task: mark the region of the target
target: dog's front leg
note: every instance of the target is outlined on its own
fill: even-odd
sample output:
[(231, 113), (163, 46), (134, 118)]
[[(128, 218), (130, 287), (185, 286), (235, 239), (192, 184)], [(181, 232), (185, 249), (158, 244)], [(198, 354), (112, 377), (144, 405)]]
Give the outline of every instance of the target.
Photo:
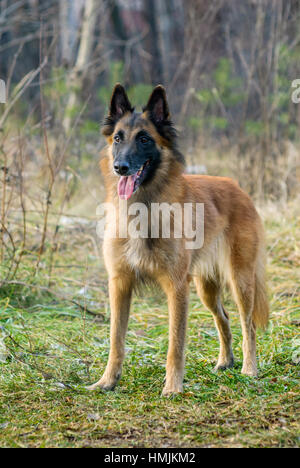
[(179, 285), (172, 281), (163, 279), (162, 285), (167, 295), (168, 300), (169, 318), (169, 345), (167, 359), (165, 385), (163, 391), (164, 396), (182, 392), (183, 386), (184, 362), (185, 361), (184, 354), (185, 341), (187, 318), (188, 306), (189, 286), (187, 280), (181, 281)]
[(122, 368), (125, 352), (125, 337), (127, 329), (132, 291), (132, 283), (131, 278), (126, 275), (119, 276), (111, 278), (109, 281), (109, 290), (111, 314), (110, 335), (110, 349), (108, 362), (104, 373), (101, 379), (89, 388), (92, 390), (99, 387), (105, 390), (113, 390), (121, 376)]

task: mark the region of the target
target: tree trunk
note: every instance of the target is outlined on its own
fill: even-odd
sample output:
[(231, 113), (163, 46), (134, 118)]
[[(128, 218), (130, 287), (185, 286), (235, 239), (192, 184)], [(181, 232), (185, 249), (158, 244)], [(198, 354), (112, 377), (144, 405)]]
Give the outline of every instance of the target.
[(71, 71), (69, 80), (70, 86), (70, 92), (65, 111), (65, 116), (63, 122), (63, 126), (67, 134), (71, 128), (72, 120), (72, 115), (76, 110), (76, 108), (79, 102), (78, 92), (82, 87), (83, 81), (88, 69), (89, 63), (91, 59), (93, 49), (94, 35), (97, 17), (97, 13), (99, 6), (99, 0), (86, 0), (85, 3), (81, 34), (77, 57), (73, 70)]

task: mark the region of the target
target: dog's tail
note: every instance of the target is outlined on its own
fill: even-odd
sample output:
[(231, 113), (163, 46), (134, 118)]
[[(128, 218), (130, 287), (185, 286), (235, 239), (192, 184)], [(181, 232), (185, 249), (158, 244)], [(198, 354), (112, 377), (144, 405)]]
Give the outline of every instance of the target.
[(254, 302), (253, 317), (253, 321), (256, 326), (264, 329), (267, 326), (269, 318), (269, 304), (267, 295), (266, 282), (266, 275), (265, 271), (266, 259), (265, 246), (263, 245), (260, 250), (257, 260), (256, 270), (255, 275), (255, 293)]

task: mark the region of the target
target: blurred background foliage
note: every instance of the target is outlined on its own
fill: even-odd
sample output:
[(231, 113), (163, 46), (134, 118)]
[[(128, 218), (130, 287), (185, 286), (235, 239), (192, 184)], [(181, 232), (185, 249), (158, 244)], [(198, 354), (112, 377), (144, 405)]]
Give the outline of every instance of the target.
[[(296, 184), (295, 172), (299, 170), (295, 155), (298, 151), (300, 116), (299, 106), (291, 102), (291, 82), (300, 76), (300, 33), (299, 28), (300, 4), (299, 0), (233, 0), (229, 2), (222, 0), (168, 0), (164, 2), (157, 0), (0, 0), (0, 77), (8, 81), (10, 102), (22, 90), (21, 97), (15, 100), (9, 118), (0, 119), (0, 126), (27, 127), (35, 128), (41, 120), (40, 92), (44, 97), (44, 118), (52, 135), (70, 135), (71, 129), (81, 140), (76, 146), (79, 159), (91, 152), (82, 150), (85, 142), (94, 144), (96, 150), (89, 155), (95, 159), (99, 149), (104, 143), (99, 134), (99, 125), (106, 111), (113, 86), (117, 81), (124, 84), (134, 105), (139, 109), (144, 105), (153, 86), (161, 82), (166, 86), (173, 118), (180, 131), (183, 149), (191, 166), (204, 165), (208, 171), (227, 172), (220, 162), (225, 154), (234, 152), (235, 159), (232, 166), (240, 170), (228, 174), (237, 177), (247, 190), (260, 198), (267, 194), (275, 197), (282, 197), (282, 187), (273, 181), (279, 178), (278, 168), (288, 167), (289, 174), (284, 196), (294, 195)], [(39, 73), (30, 81), (31, 74), (40, 67), (45, 58), (47, 62), (42, 68), (42, 81)], [(212, 153), (208, 162), (204, 152), (208, 150)]]

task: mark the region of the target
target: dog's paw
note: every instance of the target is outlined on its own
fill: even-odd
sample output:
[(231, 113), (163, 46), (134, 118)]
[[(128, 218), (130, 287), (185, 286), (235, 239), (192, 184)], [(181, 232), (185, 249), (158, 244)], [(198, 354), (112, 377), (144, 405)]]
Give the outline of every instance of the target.
[(229, 358), (225, 359), (220, 357), (214, 369), (215, 372), (222, 371), (226, 370), (226, 369), (234, 367), (234, 358), (232, 354)]
[(258, 375), (257, 369), (253, 367), (243, 367), (241, 371), (242, 374), (247, 376), (256, 378)]
[(100, 389), (98, 390), (108, 391), (112, 391), (115, 389), (116, 385), (116, 383), (106, 384), (101, 384), (97, 382), (97, 383), (94, 384), (90, 386), (87, 386), (86, 389), (90, 391), (94, 391)]
[(94, 391), (98, 389), (105, 391), (113, 391), (115, 388), (120, 378), (120, 375), (117, 376), (117, 377), (113, 379), (111, 378), (107, 378), (104, 376), (97, 382), (94, 384), (85, 388), (89, 389), (87, 390)]
[(234, 362), (232, 359), (230, 362), (226, 363), (218, 363), (214, 368), (214, 372), (223, 371), (227, 369), (235, 367), (234, 366)]
[(163, 388), (162, 395), (164, 397), (172, 397), (182, 393), (183, 392), (183, 388), (182, 385), (171, 386), (167, 386), (167, 385)]

